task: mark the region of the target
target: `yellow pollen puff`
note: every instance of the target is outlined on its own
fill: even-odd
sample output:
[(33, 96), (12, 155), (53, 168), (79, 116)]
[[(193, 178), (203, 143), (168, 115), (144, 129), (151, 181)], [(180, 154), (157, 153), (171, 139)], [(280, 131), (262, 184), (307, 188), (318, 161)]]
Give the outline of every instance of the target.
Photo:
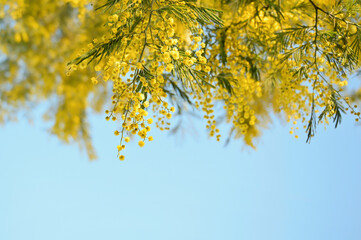
[(119, 160), (123, 161), (125, 158), (125, 156), (124, 155), (120, 155), (119, 158)]
[(95, 86), (98, 82), (97, 79), (94, 77), (93, 78), (92, 76), (91, 81)]
[(150, 117), (147, 121), (148, 124), (152, 124), (153, 123), (153, 119), (151, 118)]
[(95, 67), (95, 71), (101, 71), (101, 69), (102, 69), (100, 65), (96, 65)]
[(153, 141), (153, 137), (151, 136), (149, 136), (148, 139), (149, 141)]
[(130, 138), (128, 137), (126, 137), (124, 138), (125, 142), (130, 142)]
[(177, 51), (171, 51), (171, 54), (174, 59), (177, 60), (179, 59), (179, 52)]
[(141, 148), (142, 147), (145, 145), (144, 141), (139, 141), (138, 144)]
[(147, 116), (148, 114), (148, 112), (144, 110), (143, 109), (142, 114), (143, 116)]
[(167, 72), (171, 72), (173, 70), (174, 66), (174, 65), (170, 63), (170, 64), (167, 65), (166, 70)]

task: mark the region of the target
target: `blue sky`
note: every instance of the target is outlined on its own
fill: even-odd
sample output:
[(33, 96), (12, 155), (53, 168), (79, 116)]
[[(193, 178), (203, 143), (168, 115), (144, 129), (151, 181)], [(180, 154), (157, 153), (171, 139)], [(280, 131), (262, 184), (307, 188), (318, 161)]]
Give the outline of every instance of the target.
[(154, 134), (155, 140), (141, 149), (135, 143), (127, 146), (126, 161), (120, 162), (116, 157), (117, 137), (113, 136), (113, 126), (104, 121), (104, 116), (93, 116), (91, 120), (94, 145), (100, 159), (90, 163), (84, 153), (80, 152), (76, 145), (64, 145), (54, 137), (47, 134), (45, 126), (39, 122), (31, 126), (24, 120), (0, 127), (0, 240), (49, 240), (79, 239), (166, 240), (217, 240), (221, 239), (234, 240), (305, 240), (335, 240), (340, 239), (361, 240), (361, 127), (355, 125), (353, 118), (347, 116), (336, 131), (331, 125), (326, 132), (321, 125), (311, 144), (305, 144), (305, 135), (300, 134), (300, 139), (294, 139), (288, 132), (290, 127), (276, 122), (265, 132), (259, 142), (257, 151), (243, 147), (242, 142), (236, 140), (226, 147), (212, 139), (207, 139), (202, 123), (194, 121), (199, 136), (170, 136), (158, 132)]

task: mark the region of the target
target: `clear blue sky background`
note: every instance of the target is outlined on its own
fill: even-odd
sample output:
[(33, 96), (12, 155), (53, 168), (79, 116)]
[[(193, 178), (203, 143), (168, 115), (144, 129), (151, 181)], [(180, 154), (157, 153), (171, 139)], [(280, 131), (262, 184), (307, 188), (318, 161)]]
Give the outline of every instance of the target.
[(317, 136), (310, 145), (305, 143), (305, 135), (301, 134), (298, 141), (288, 134), (289, 127), (276, 123), (265, 133), (259, 142), (257, 152), (243, 147), (239, 140), (226, 147), (212, 139), (207, 139), (202, 122), (194, 122), (199, 137), (185, 136), (170, 137), (166, 134), (154, 133), (155, 141), (141, 149), (135, 144), (129, 144), (125, 162), (116, 159), (116, 147), (118, 140), (112, 133), (114, 129), (103, 120), (104, 115), (91, 118), (94, 143), (99, 156), (97, 161), (89, 162), (84, 153), (79, 152), (77, 147), (62, 144), (54, 137), (47, 134), (41, 122), (31, 125), (22, 119), (19, 123), (10, 123), (0, 129), (0, 240), (76, 240), (80, 239), (95, 240), (104, 239), (141, 240), (241, 240), (361, 240), (361, 127), (355, 125), (353, 118), (345, 118), (341, 126), (336, 130), (331, 127), (325, 132), (322, 127), (318, 128)]

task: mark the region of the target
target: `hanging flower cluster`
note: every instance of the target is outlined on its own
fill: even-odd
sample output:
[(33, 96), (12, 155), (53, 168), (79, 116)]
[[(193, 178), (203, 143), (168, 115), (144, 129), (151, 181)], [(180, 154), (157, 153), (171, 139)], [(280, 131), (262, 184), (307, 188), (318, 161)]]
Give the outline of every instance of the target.
[[(314, 135), (317, 123), (328, 125), (332, 120), (336, 126), (341, 122), (342, 114), (351, 112), (359, 122), (360, 116), (357, 105), (351, 101), (357, 99), (357, 93), (349, 98), (344, 93), (351, 75), (360, 68), (361, 46), (361, 17), (357, 10), (361, 7), (358, 1), (313, 0), (267, 1), (191, 0), (115, 0), (97, 1), (65, 0), (54, 3), (44, 0), (41, 8), (31, 1), (22, 0), (12, 1), (0, 0), (6, 6), (0, 16), (3, 26), (0, 30), (4, 32), (8, 41), (0, 46), (10, 64), (3, 70), (6, 84), (14, 86), (5, 88), (0, 93), (6, 105), (0, 106), (0, 117), (7, 116), (23, 102), (27, 102), (33, 96), (41, 97), (60, 96), (53, 132), (65, 140), (83, 138), (87, 139), (85, 147), (89, 150), (91, 146), (86, 128), (86, 111), (91, 101), (98, 112), (108, 97), (112, 107), (105, 110), (106, 118), (119, 124), (114, 133), (120, 140), (117, 147), (119, 160), (124, 160), (124, 150), (127, 142), (134, 141), (141, 147), (153, 140), (151, 127), (170, 131), (172, 116), (183, 111), (186, 103), (202, 113), (209, 136), (221, 141), (220, 119), (225, 118), (231, 127), (230, 137), (242, 138), (247, 145), (254, 147), (254, 140), (270, 120), (270, 113), (275, 113), (293, 124), (289, 132), (297, 138), (305, 130), (309, 142)], [(64, 56), (74, 56), (65, 73), (60, 70), (66, 60)], [(20, 72), (26, 72), (24, 80), (17, 84), (13, 81)], [(47, 15), (57, 12), (53, 19)], [(109, 94), (105, 86), (112, 86)], [(55, 115), (50, 111), (47, 116)], [(56, 23), (55, 18), (62, 19)], [(34, 17), (34, 9), (38, 15)]]

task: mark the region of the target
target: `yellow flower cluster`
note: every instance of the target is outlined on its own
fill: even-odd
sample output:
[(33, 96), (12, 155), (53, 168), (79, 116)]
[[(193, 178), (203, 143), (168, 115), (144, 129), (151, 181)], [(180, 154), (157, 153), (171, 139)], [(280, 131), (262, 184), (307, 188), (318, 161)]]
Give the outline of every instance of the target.
[[(2, 103), (0, 105), (0, 123), (16, 118), (16, 113), (24, 108), (30, 110), (39, 102), (44, 102), (47, 109), (44, 115), (44, 119), (51, 122), (51, 132), (66, 142), (76, 141), (86, 150), (90, 159), (94, 160), (95, 156), (87, 126), (87, 111), (91, 108), (99, 112), (105, 103), (106, 89), (95, 88), (89, 85), (89, 80), (96, 72), (84, 63), (73, 67), (85, 70), (78, 72), (74, 72), (71, 76), (67, 76), (65, 69), (68, 61), (76, 56), (80, 48), (83, 53), (88, 50), (84, 48), (90, 36), (100, 34), (104, 30), (99, 27), (105, 19), (88, 10), (90, 1), (78, 0), (62, 0), (58, 1), (42, 0), (37, 1), (23, 0), (0, 0), (1, 39), (0, 44), (1, 60), (0, 74), (1, 78), (0, 85), (0, 94)], [(92, 103), (89, 105), (89, 97), (92, 97)], [(80, 20), (78, 14), (82, 15)]]
[[(122, 123), (120, 129), (115, 131), (115, 135), (120, 135), (120, 145), (118, 146), (119, 158), (124, 160), (124, 155), (119, 153), (125, 148), (123, 141), (128, 142), (133, 135), (140, 137), (139, 146), (143, 147), (146, 141), (152, 141), (154, 137), (148, 136), (154, 118), (156, 127), (162, 130), (169, 130), (172, 113), (176, 111), (174, 106), (169, 106), (168, 100), (167, 87), (171, 84), (178, 89), (177, 83), (171, 78), (176, 76), (182, 80), (183, 87), (200, 91), (198, 84), (198, 75), (203, 75), (211, 70), (204, 55), (205, 49), (202, 37), (203, 32), (199, 29), (195, 32), (189, 32), (189, 37), (184, 36), (183, 32), (178, 31), (177, 21), (166, 11), (161, 10), (170, 6), (179, 7), (180, 11), (186, 10), (184, 1), (153, 1), (148, 5), (141, 1), (136, 2), (122, 1), (116, 4), (115, 9), (107, 16), (109, 31), (102, 36), (95, 39), (89, 46), (94, 58), (99, 62), (94, 68), (99, 74), (91, 79), (92, 83), (96, 84), (101, 80), (106, 82), (111, 81), (113, 86), (112, 109), (106, 111), (106, 120), (115, 120), (119, 119)], [(154, 114), (153, 118), (148, 118), (149, 109)], [(187, 28), (194, 28), (193, 23), (188, 23)]]
[[(259, 127), (265, 126), (269, 119), (269, 109), (273, 108), (274, 112), (284, 114), (287, 120), (295, 125), (291, 129), (291, 134), (298, 131), (297, 121), (301, 118), (309, 138), (313, 136), (313, 125), (315, 114), (320, 113), (319, 122), (328, 124), (330, 118), (336, 120), (343, 109), (339, 102), (343, 100), (340, 94), (347, 81), (347, 69), (354, 68), (345, 60), (341, 61), (342, 66), (338, 65), (341, 58), (350, 50), (352, 37), (340, 34), (336, 36), (321, 35), (333, 24), (317, 17), (316, 21), (310, 12), (322, 10), (314, 1), (306, 11), (300, 6), (298, 1), (288, 1), (278, 8), (264, 7), (261, 3), (253, 2), (234, 9), (233, 5), (221, 4), (216, 1), (203, 1), (199, 4), (222, 9), (224, 26), (209, 27), (196, 21), (200, 10), (191, 11), (199, 6), (181, 1), (129, 1), (123, 0), (115, 5), (115, 10), (109, 12), (107, 33), (90, 44), (92, 48), (81, 60), (87, 59), (89, 54), (100, 62), (95, 68), (98, 73), (97, 78), (91, 78), (94, 85), (100, 80), (113, 81), (113, 109), (107, 111), (107, 119), (122, 119), (121, 128), (114, 133), (121, 136), (118, 152), (125, 148), (121, 141), (130, 142), (130, 135), (139, 135), (139, 146), (144, 147), (153, 119), (147, 119), (149, 108), (153, 112), (157, 127), (161, 130), (169, 130), (170, 123), (165, 120), (172, 118), (173, 107), (169, 108), (168, 95), (170, 86), (182, 92), (183, 96), (192, 95), (194, 106), (204, 112), (210, 136), (215, 136), (219, 142), (221, 136), (214, 112), (215, 104), (220, 103), (236, 137), (242, 137), (246, 144), (254, 147), (253, 139), (260, 134)], [(341, 75), (334, 69), (345, 67)], [(339, 21), (339, 16), (335, 16), (330, 13), (329, 17)], [(340, 19), (341, 28), (348, 21)], [(293, 33), (287, 29), (295, 29), (299, 32)], [(124, 155), (120, 155), (120, 159), (124, 160)], [(181, 17), (189, 15), (189, 19)], [(322, 13), (327, 15), (327, 9)]]
[[(344, 112), (351, 112), (359, 122), (360, 115), (355, 104), (344, 96), (349, 76), (360, 67), (361, 51), (361, 16), (353, 10), (361, 7), (357, 1), (351, 1), (349, 7), (335, 0), (242, 1), (235, 4), (230, 1), (203, 0), (199, 1), (165, 0), (122, 0), (112, 1), (64, 0), (58, 1), (0, 0), (1, 33), (5, 40), (0, 43), (0, 49), (6, 60), (0, 74), (5, 80), (0, 85), (0, 95), (6, 104), (0, 105), (0, 121), (4, 121), (14, 112), (26, 103), (55, 98), (56, 103), (50, 105), (45, 117), (54, 122), (52, 131), (65, 141), (81, 141), (92, 157), (94, 156), (87, 127), (86, 114), (89, 106), (99, 112), (107, 99), (111, 99), (112, 106), (105, 111), (106, 119), (120, 123), (113, 133), (121, 139), (117, 148), (120, 161), (125, 159), (123, 152), (127, 143), (134, 139), (141, 148), (154, 139), (150, 133), (152, 125), (161, 130), (170, 130), (171, 120), (177, 110), (187, 104), (192, 105), (203, 113), (209, 136), (221, 141), (220, 120), (224, 115), (231, 128), (232, 136), (243, 139), (246, 144), (254, 147), (254, 140), (270, 120), (270, 114), (275, 113), (293, 124), (289, 132), (298, 139), (300, 128), (306, 131), (308, 140), (313, 136), (316, 121), (327, 125), (331, 122), (338, 124)], [(73, 59), (64, 72), (64, 65), (69, 59)], [(106, 92), (109, 84), (112, 88), (111, 93)]]
[[(259, 134), (258, 128), (265, 125), (268, 119), (269, 108), (273, 108), (274, 112), (284, 114), (287, 120), (297, 126), (297, 120), (302, 119), (303, 127), (309, 132), (309, 137), (313, 137), (314, 127), (312, 122), (316, 122), (315, 114), (320, 114), (318, 122), (328, 124), (330, 118), (337, 123), (341, 112), (352, 108), (342, 108), (342, 103), (350, 106), (349, 102), (342, 97), (341, 93), (347, 84), (346, 80), (359, 63), (354, 58), (360, 43), (355, 41), (358, 22), (346, 20), (347, 15), (355, 20), (356, 13), (342, 13), (337, 16), (327, 12), (331, 6), (338, 7), (335, 1), (329, 1), (328, 7), (316, 1), (286, 1), (279, 5), (274, 7), (262, 5), (261, 1), (239, 6), (238, 10), (230, 5), (224, 5), (217, 1), (203, 1), (207, 6), (224, 9), (223, 19), (225, 27), (218, 29), (209, 29), (215, 35), (209, 40), (214, 42), (207, 57), (212, 64), (213, 85), (218, 83), (223, 87), (213, 90), (212, 97), (223, 102), (228, 121), (232, 122), (232, 130), (236, 130), (236, 137), (243, 137), (246, 143), (253, 146), (252, 139)], [(223, 83), (227, 79), (232, 92), (228, 91)], [(298, 130), (296, 126), (291, 128), (291, 134)], [(330, 34), (331, 30), (338, 27), (337, 31)], [(356, 116), (359, 112), (351, 110)], [(307, 6), (306, 9), (298, 6)]]

